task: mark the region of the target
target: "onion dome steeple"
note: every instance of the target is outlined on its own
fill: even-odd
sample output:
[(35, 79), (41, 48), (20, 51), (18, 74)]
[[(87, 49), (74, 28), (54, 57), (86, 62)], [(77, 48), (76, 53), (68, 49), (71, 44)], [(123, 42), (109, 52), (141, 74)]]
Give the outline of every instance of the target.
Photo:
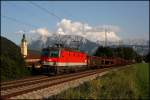
[(22, 42), (27, 42), (25, 36), (25, 34), (23, 34)]
[(21, 49), (21, 53), (25, 59), (26, 56), (27, 58), (27, 41), (25, 37), (25, 34), (23, 34), (23, 38), (22, 38), (20, 47)]

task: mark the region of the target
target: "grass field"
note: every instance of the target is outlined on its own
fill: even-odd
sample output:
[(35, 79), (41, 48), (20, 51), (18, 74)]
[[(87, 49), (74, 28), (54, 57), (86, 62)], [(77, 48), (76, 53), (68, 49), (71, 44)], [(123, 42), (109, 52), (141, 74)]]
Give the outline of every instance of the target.
[(140, 64), (129, 65), (132, 67), (128, 67), (120, 71), (115, 72), (111, 72), (108, 74), (91, 81), (85, 83), (75, 88), (71, 88), (57, 95), (50, 97), (50, 99), (149, 99), (149, 68), (148, 64), (144, 63), (140, 63)]

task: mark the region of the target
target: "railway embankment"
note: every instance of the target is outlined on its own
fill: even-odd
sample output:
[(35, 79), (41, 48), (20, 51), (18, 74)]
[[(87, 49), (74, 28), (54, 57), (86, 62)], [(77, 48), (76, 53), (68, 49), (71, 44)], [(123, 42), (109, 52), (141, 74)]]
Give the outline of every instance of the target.
[[(13, 85), (11, 81), (11, 83), (3, 84), (1, 90), (1, 94), (2, 98), (17, 99), (39, 99), (48, 98), (50, 96), (56, 95), (70, 88), (74, 88), (80, 86), (80, 85), (85, 83), (86, 82), (97, 78), (98, 77), (102, 76), (109, 72), (113, 70), (116, 71), (120, 69), (124, 69), (125, 67), (115, 67), (111, 68), (99, 69), (75, 73), (63, 75), (52, 77), (47, 77), (41, 76), (40, 80), (35, 77), (33, 81), (31, 78), (29, 79), (20, 80), (22, 81), (21, 83), (13, 82)], [(25, 81), (23, 80), (29, 80), (27, 81), (23, 82)]]
[(128, 65), (131, 67), (127, 67), (122, 70), (114, 72), (115, 71), (109, 71), (111, 72), (100, 77), (98, 77), (93, 80), (86, 82), (82, 84), (77, 87), (68, 89), (69, 90), (64, 91), (59, 94), (49, 97), (51, 99), (150, 99), (149, 90), (149, 67), (147, 63), (137, 63), (139, 64)]

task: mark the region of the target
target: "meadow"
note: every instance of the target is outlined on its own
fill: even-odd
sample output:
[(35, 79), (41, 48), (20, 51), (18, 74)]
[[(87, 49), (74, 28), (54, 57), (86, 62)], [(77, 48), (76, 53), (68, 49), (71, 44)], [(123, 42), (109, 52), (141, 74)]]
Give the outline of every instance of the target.
[(60, 93), (60, 94), (53, 96), (52, 96), (48, 99), (150, 99), (149, 90), (149, 65), (146, 63), (137, 63), (139, 64), (128, 65), (129, 67), (119, 71), (113, 71), (103, 76), (97, 78), (91, 81), (87, 82), (86, 82), (75, 88), (71, 88)]

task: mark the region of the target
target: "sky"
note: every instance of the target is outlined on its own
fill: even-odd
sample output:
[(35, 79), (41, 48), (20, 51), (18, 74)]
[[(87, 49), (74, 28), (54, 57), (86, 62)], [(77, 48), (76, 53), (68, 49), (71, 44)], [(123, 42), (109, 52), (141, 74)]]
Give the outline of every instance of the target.
[[(22, 33), (18, 33), (24, 31), (27, 35), (28, 37), (32, 37), (36, 36), (36, 34), (32, 35), (26, 33), (31, 33), (40, 32), (36, 30), (43, 29), (49, 34), (50, 33), (58, 32), (58, 30), (63, 30), (63, 32), (73, 32), (69, 30), (71, 26), (71, 29), (79, 30), (81, 28), (78, 26), (86, 25), (83, 27), (89, 27), (93, 30), (100, 26), (110, 26), (115, 32), (113, 36), (121, 39), (136, 38), (141, 38), (147, 40), (149, 39), (149, 2), (147, 1), (33, 1), (33, 5), (31, 1), (1, 1), (1, 35), (11, 40), (17, 44), (21, 44), (20, 43), (22, 37)], [(94, 37), (90, 39), (94, 39), (98, 36), (100, 36), (98, 32), (91, 32), (87, 34), (86, 38), (87, 37)], [(41, 9), (34, 5), (35, 4), (40, 5), (40, 7), (42, 7), (46, 9), (49, 13)], [(73, 31), (75, 32), (71, 34), (77, 34), (75, 33), (81, 34), (81, 31)], [(116, 31), (115, 31), (114, 27), (120, 29)], [(67, 23), (68, 24), (63, 24), (63, 23)]]

